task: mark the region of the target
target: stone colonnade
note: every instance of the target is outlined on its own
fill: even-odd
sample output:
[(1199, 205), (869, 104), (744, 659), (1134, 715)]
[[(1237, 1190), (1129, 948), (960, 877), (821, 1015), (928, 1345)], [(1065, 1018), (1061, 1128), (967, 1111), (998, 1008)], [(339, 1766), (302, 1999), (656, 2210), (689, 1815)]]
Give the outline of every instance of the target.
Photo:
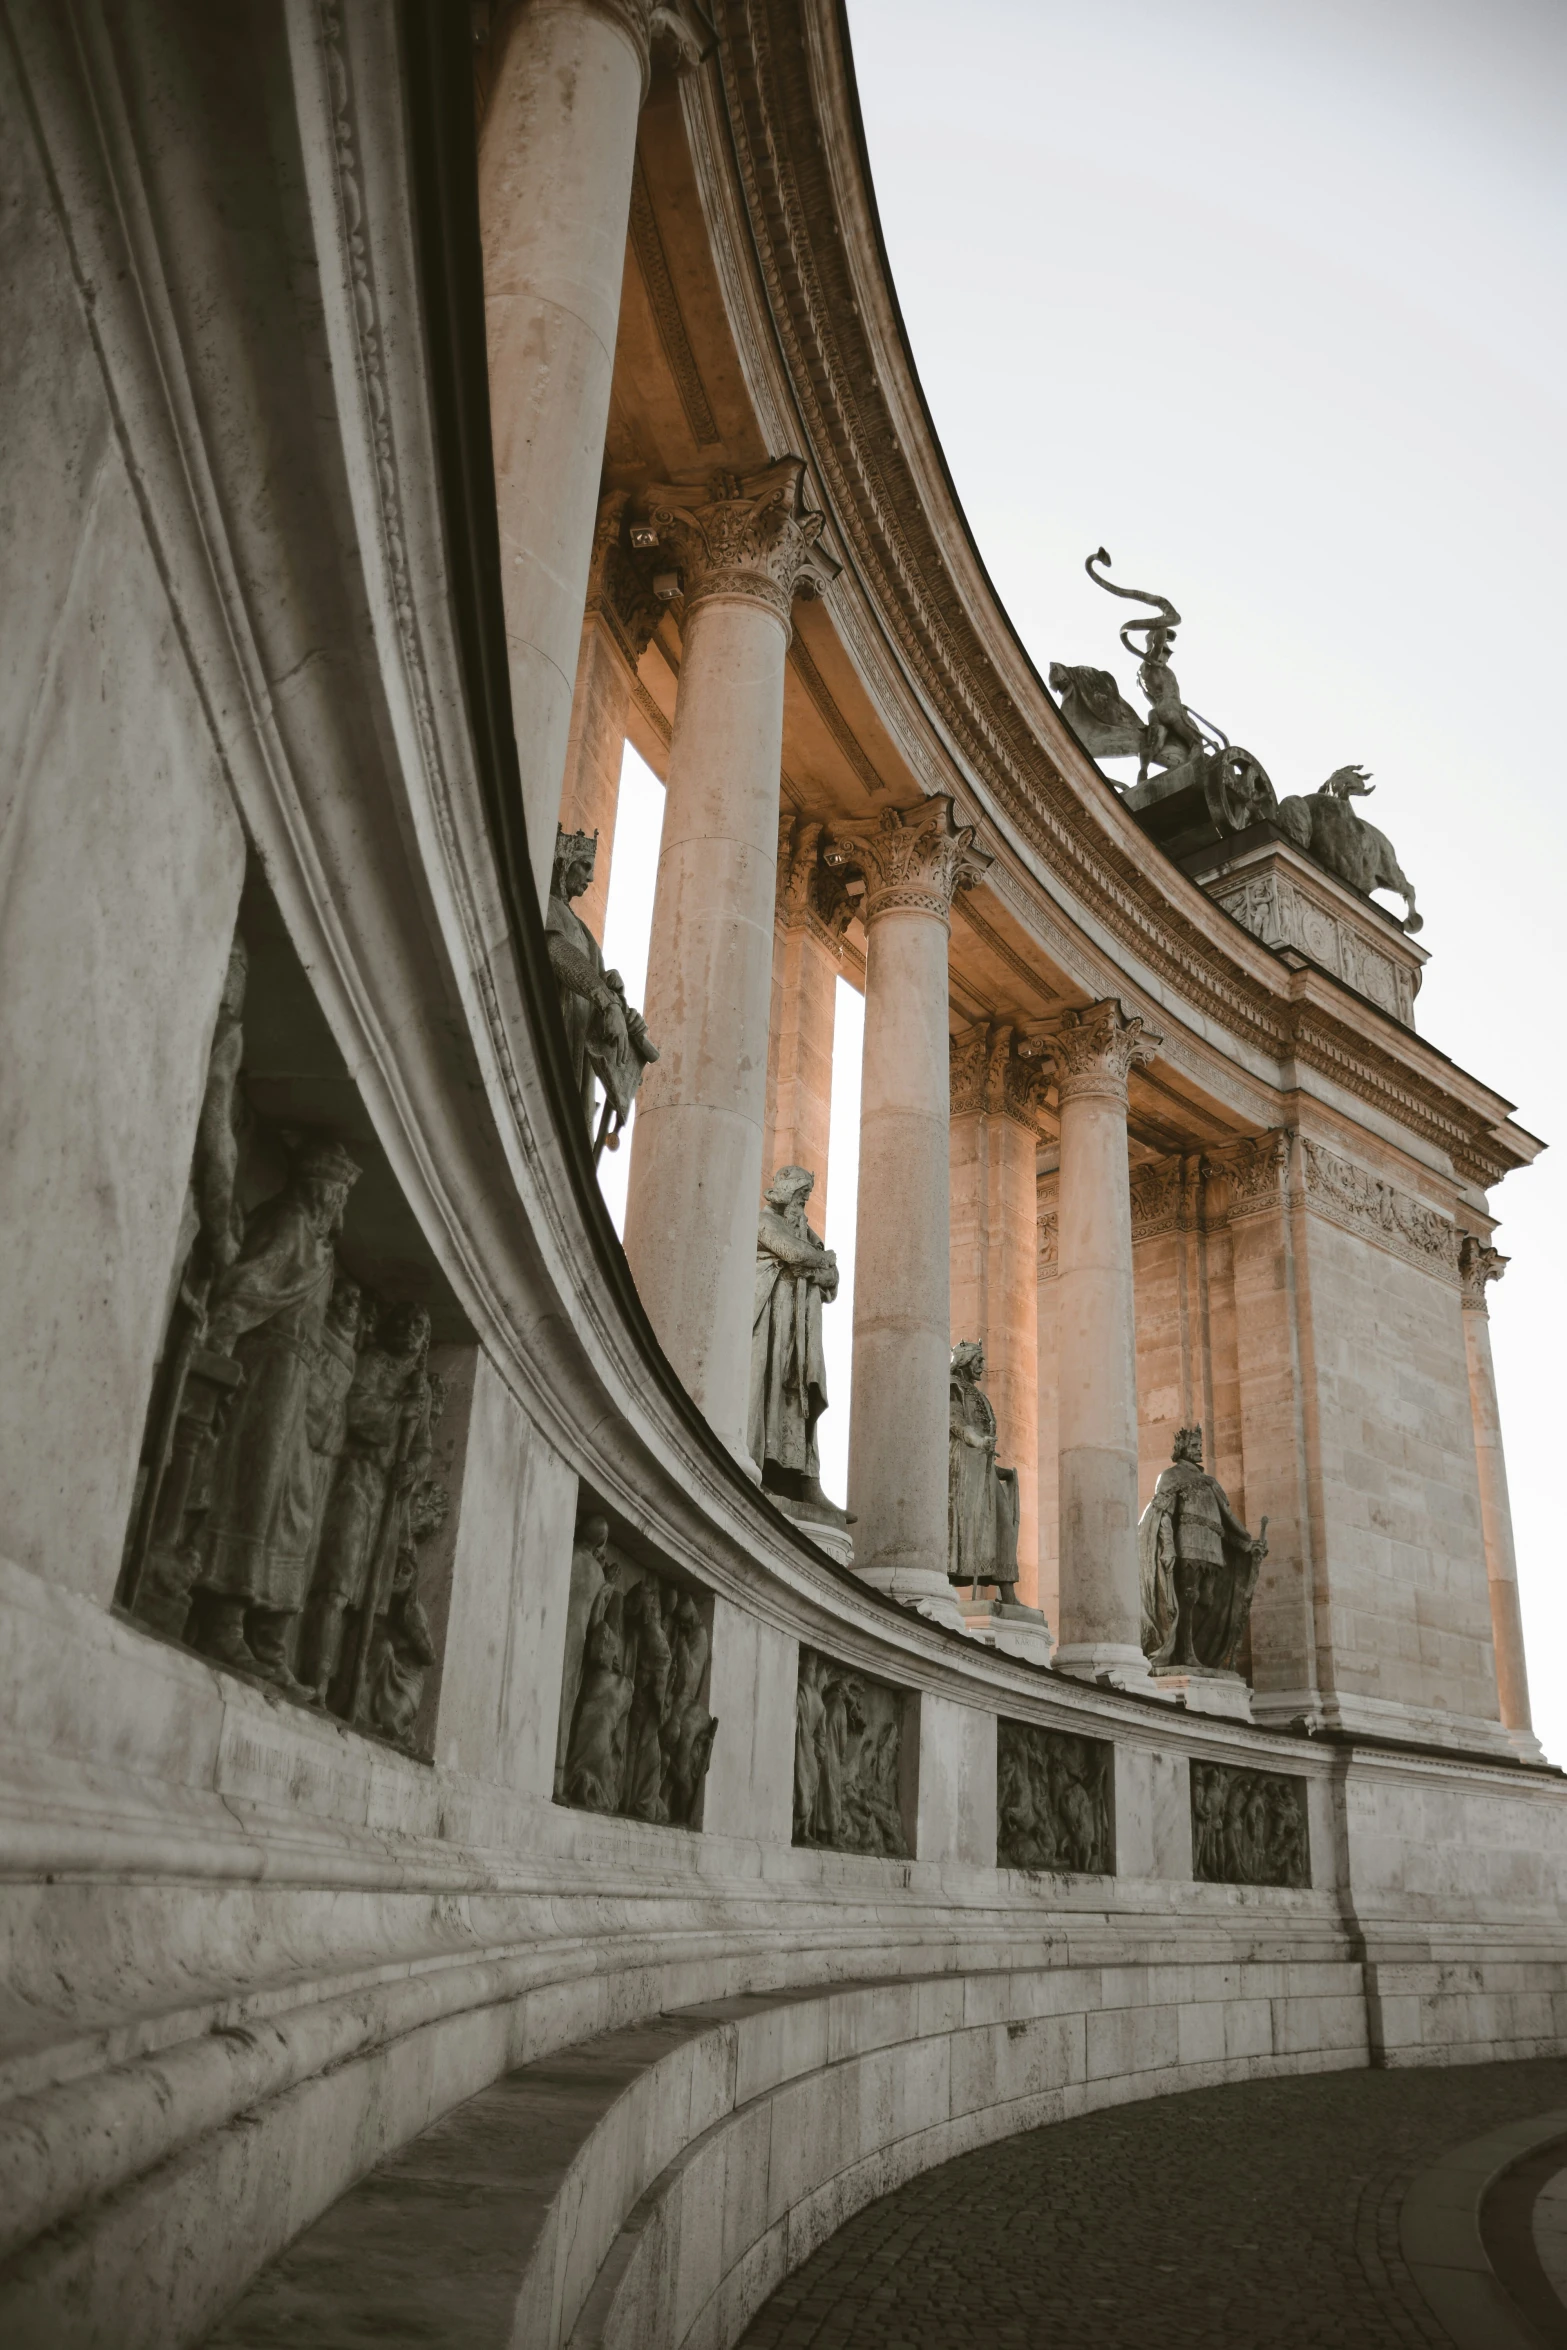
[[(653, 921), (646, 1017), (662, 1054), (644, 1082), (634, 1133), (626, 1244), (640, 1293), (671, 1361), (725, 1443), (744, 1460), (756, 1205), (765, 1175), (764, 1147), (824, 1168), (831, 1051), (832, 935), (809, 904), (823, 863), (818, 837), (789, 840), (795, 895), (775, 959), (784, 666), (796, 593), (818, 593), (835, 575), (803, 496), (804, 464), (788, 456), (749, 478), (653, 492), (640, 531), (678, 572), (683, 603), (682, 658)], [(624, 557), (625, 497), (599, 495), (638, 116), (648, 88), (651, 0), (534, 0), (511, 31), (482, 137), (481, 175), (496, 463), (512, 692), (532, 865), (545, 896), (557, 819), (602, 836), (596, 882), (580, 911), (601, 931), (618, 771), (633, 671), (658, 609)], [(947, 1364), (952, 1335), (947, 945), (951, 898), (989, 863), (941, 796), (836, 835), (824, 861), (859, 873), (868, 941), (850, 1487), (860, 1570), (875, 1584), (953, 1626), (961, 1622), (947, 1578)], [(1063, 1259), (1071, 1345), (1087, 1348), (1063, 1421), (1062, 1549), (1089, 1580), (1064, 1605), (1084, 1670), (1131, 1669), (1137, 1634), (1134, 1368), (1130, 1349), (1131, 1233), (1125, 1202), (1125, 1078), (1140, 1024), (1103, 1005), (1082, 1018), (1121, 1075), (1076, 1096)], [(1032, 1229), (1029, 1138), (984, 1127), (975, 1176), (1004, 1228)], [(993, 1365), (1010, 1454), (1021, 1463), (1032, 1382), (1024, 1350), (1000, 1344)], [(1099, 1198), (1118, 1148), (1120, 1211)], [(1025, 1469), (1029, 1547), (1037, 1498)], [(768, 1098), (770, 1031), (779, 1048)]]
[[(680, 596), (681, 655), (645, 1012), (662, 1056), (646, 1076), (635, 1124), (626, 1240), (640, 1292), (671, 1362), (728, 1447), (744, 1462), (757, 1200), (767, 1173), (791, 1159), (817, 1171), (816, 1221), (824, 1209), (834, 994), (845, 905), (829, 875), (850, 870), (868, 941), (850, 1485), (858, 1569), (877, 1586), (951, 1625), (960, 1621), (947, 1575), (947, 1353), (954, 1336), (984, 1338), (1003, 1457), (1018, 1468), (1024, 1573), (1058, 1530), (1057, 1662), (1067, 1670), (1145, 1686), (1137, 1567), (1138, 1427), (1126, 1083), (1159, 1043), (1115, 1001), (1068, 1014), (1053, 1037), (1026, 1042), (991, 1022), (949, 1051), (948, 919), (952, 899), (987, 863), (944, 795), (832, 833), (791, 818), (781, 891), (779, 809), (785, 665), (795, 596), (821, 593), (835, 575), (797, 458), (632, 500), (600, 489), (639, 113), (649, 85), (654, 0), (533, 0), (512, 25), (483, 130), (480, 165), (496, 468), (511, 683), (527, 830), (541, 898), (546, 894), (557, 819), (601, 835), (597, 876), (579, 910), (601, 934), (618, 780), (636, 669), (662, 608), (628, 545), (658, 550), (659, 594)], [(1475, 1275), (1464, 1321), (1502, 1716), (1526, 1740), (1528, 1704), (1483, 1295), (1500, 1261)], [(1265, 1306), (1274, 1272), (1267, 1233), (1231, 1216), (1236, 1404), (1245, 1427), (1293, 1409), (1295, 1372)], [(1029, 1089), (1055, 1068), (1062, 1130), (1055, 1200), (1037, 1227)], [(1298, 1605), (1311, 1605), (1307, 1499), (1284, 1482), (1271, 1496), (1278, 1539), (1308, 1562)]]
[(789, 458), (706, 501), (674, 488), (648, 500), (649, 525), (678, 560), (684, 589), (683, 649), (653, 915), (646, 1017), (661, 1054), (642, 1090), (634, 1134), (625, 1246), (641, 1296), (673, 1366), (728, 1447), (745, 1460), (756, 1213), (762, 1187), (775, 906), (785, 663), (795, 593), (820, 591), (838, 568), (815, 549), (823, 518), (804, 509), (802, 462)]

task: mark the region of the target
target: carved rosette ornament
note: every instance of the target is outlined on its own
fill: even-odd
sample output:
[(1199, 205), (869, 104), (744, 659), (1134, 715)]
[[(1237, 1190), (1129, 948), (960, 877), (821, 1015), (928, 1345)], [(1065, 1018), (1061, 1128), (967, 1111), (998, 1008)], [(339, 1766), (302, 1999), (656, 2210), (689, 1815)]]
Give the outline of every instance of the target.
[(652, 543), (668, 551), (679, 568), (687, 613), (699, 602), (722, 597), (763, 603), (789, 630), (794, 597), (823, 594), (841, 567), (818, 546), (826, 517), (804, 507), (804, 462), (791, 456), (749, 476), (718, 475), (707, 489), (665, 485), (647, 493), (645, 529), (653, 534)]
[(830, 867), (856, 869), (866, 882), (862, 910), (867, 925), (884, 912), (899, 910), (929, 913), (947, 924), (955, 892), (975, 886), (994, 859), (975, 847), (976, 827), (955, 823), (951, 797), (937, 794), (906, 810), (886, 810), (876, 822), (835, 827), (823, 857)]
[(1067, 1015), (1062, 1025), (1044, 1040), (1055, 1064), (1059, 1098), (1062, 1103), (1081, 1096), (1099, 1095), (1125, 1101), (1131, 1068), (1148, 1064), (1163, 1044), (1162, 1036), (1148, 1030), (1140, 1015), (1127, 1015), (1117, 1000), (1109, 999)]
[(1502, 1277), (1509, 1261), (1505, 1255), (1475, 1236), (1466, 1234), (1461, 1241), (1458, 1260), (1462, 1291), (1462, 1306), (1465, 1311), (1487, 1312), (1486, 1290), (1490, 1283)]

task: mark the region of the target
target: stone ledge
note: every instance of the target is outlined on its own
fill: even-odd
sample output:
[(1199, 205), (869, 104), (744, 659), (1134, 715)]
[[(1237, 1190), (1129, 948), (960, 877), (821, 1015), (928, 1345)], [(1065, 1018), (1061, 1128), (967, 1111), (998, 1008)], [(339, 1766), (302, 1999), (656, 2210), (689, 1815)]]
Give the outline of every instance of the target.
[[(522, 2069), (477, 2096), (346, 2196), (269, 2272), (211, 2338), (212, 2350), (245, 2350), (302, 2337), (483, 2345), (525, 2340), (533, 2350), (655, 2343), (726, 2346), (780, 2279), (865, 2202), (970, 2146), (1114, 2101), (1274, 2073), (1364, 2065), (1368, 2057), (1356, 1966), (1331, 1961), (1269, 1970), (1271, 1997), (1235, 2000), (1237, 1968), (1195, 1967), (1155, 1984), (1050, 1969), (743, 1996), (681, 2011)], [(1109, 1991), (1146, 1994), (1126, 2008), (1095, 2004)], [(1186, 1995), (1150, 2002), (1148, 1989)]]

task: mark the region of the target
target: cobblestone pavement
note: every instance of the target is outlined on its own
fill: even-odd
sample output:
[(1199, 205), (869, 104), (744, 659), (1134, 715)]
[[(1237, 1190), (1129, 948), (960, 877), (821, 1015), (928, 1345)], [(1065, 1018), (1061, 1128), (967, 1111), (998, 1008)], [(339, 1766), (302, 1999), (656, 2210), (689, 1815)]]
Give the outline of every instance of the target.
[(1227, 2350), (1451, 2350), (1398, 2254), (1398, 2211), (1408, 2183), (1445, 2150), (1502, 2123), (1567, 2104), (1567, 2061), (1544, 2060), (1495, 2065), (1352, 2073), (1238, 2085), (1136, 2102), (1035, 2131), (949, 2162), (866, 2208), (782, 2285), (743, 2337), (747, 2350), (1151, 2350), (1173, 2344)]

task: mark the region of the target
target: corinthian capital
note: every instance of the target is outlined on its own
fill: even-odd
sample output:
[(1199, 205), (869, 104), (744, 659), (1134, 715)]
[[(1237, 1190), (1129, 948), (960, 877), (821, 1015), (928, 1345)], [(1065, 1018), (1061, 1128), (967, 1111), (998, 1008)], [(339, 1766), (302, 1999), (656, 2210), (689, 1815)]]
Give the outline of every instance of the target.
[(866, 884), (863, 912), (867, 924), (890, 909), (928, 912), (947, 922), (956, 890), (974, 886), (994, 860), (975, 846), (976, 828), (955, 823), (951, 798), (935, 794), (907, 810), (887, 810), (874, 822), (836, 826), (823, 857), (830, 866), (858, 869)]
[(1465, 1310), (1487, 1311), (1486, 1290), (1489, 1283), (1501, 1278), (1509, 1261), (1507, 1257), (1473, 1235), (1466, 1235), (1461, 1241), (1458, 1260), (1462, 1287), (1462, 1303)]
[(825, 516), (805, 510), (802, 460), (787, 458), (747, 477), (719, 476), (707, 490), (662, 485), (646, 494), (646, 531), (674, 556), (680, 570), (687, 609), (710, 597), (738, 597), (763, 603), (788, 627), (795, 595), (820, 595), (837, 575), (840, 566), (817, 546)]
[(1125, 1100), (1130, 1070), (1152, 1060), (1164, 1038), (1147, 1030), (1141, 1016), (1127, 1016), (1118, 1001), (1110, 999), (1070, 1014), (1046, 1041), (1056, 1067), (1059, 1097), (1063, 1103), (1077, 1095), (1106, 1094)]
[(586, 609), (599, 615), (614, 636), (628, 665), (634, 670), (655, 632), (663, 609), (630, 553), (625, 526), (630, 493), (618, 490), (601, 499), (595, 524)]

